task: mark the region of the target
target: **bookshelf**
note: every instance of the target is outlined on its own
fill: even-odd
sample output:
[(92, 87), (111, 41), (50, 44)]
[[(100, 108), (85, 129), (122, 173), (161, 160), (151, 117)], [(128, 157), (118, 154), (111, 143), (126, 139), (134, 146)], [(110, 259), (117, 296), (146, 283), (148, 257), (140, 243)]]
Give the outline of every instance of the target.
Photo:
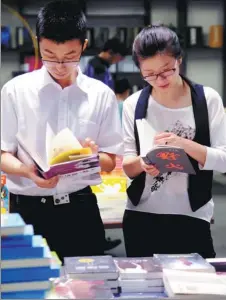
[[(108, 1), (100, 0), (80, 0), (87, 18), (88, 27), (98, 31), (101, 27), (106, 28), (110, 31), (113, 27), (124, 28), (128, 30), (134, 26), (142, 28), (152, 22), (156, 13), (155, 6), (156, 0), (112, 0)], [(226, 32), (225, 27), (223, 33), (223, 45), (219, 48), (211, 48), (205, 43), (191, 47), (188, 43), (188, 28), (194, 24), (189, 23), (189, 10), (192, 2), (200, 3), (207, 6), (209, 2), (217, 5), (221, 4), (224, 25), (225, 24), (226, 14), (226, 1), (222, 0), (173, 0), (157, 0), (158, 4), (165, 10), (165, 16), (169, 9), (176, 15), (176, 21), (174, 25), (177, 32), (184, 37), (184, 42), (183, 46), (184, 52), (184, 56), (182, 68), (182, 73), (187, 74), (190, 54), (198, 59), (202, 59), (204, 65), (210, 58), (219, 57), (222, 61), (219, 71), (222, 75), (222, 82), (226, 82)], [(8, 5), (12, 5), (17, 8), (18, 12), (24, 17), (33, 28), (39, 7), (49, 0), (38, 1), (30, 0), (5, 0)], [(125, 76), (133, 83), (137, 81), (140, 87), (143, 83), (141, 77), (136, 69), (129, 71), (117, 64), (114, 73), (114, 78), (121, 78)], [(34, 54), (34, 51), (32, 47), (22, 47), (18, 49), (2, 49), (2, 52), (7, 52), (12, 54), (19, 53), (19, 58), (22, 63), (25, 56)], [(90, 45), (85, 51), (83, 56), (88, 58), (94, 56), (99, 52), (100, 46)], [(226, 108), (226, 85), (222, 84), (223, 88), (222, 94)], [(162, 17), (160, 21), (162, 21), (167, 25), (171, 25), (165, 21), (167, 18)], [(133, 64), (130, 51), (129, 55), (130, 63)], [(97, 33), (94, 38), (96, 41)], [(199, 27), (202, 27), (201, 22)]]

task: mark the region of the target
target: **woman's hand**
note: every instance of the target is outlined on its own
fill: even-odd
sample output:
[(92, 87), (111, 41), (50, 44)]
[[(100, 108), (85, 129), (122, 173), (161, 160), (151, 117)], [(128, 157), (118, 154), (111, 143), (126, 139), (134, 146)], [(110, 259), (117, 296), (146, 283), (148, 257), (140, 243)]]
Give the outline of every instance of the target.
[(158, 169), (153, 165), (150, 165), (146, 164), (142, 158), (140, 158), (140, 160), (141, 168), (148, 174), (154, 177), (158, 176), (160, 173)]
[(176, 135), (176, 134), (169, 132), (162, 132), (164, 133), (157, 134), (154, 139), (154, 144), (157, 145), (170, 145), (182, 148), (184, 147), (183, 144), (183, 143), (185, 139)]

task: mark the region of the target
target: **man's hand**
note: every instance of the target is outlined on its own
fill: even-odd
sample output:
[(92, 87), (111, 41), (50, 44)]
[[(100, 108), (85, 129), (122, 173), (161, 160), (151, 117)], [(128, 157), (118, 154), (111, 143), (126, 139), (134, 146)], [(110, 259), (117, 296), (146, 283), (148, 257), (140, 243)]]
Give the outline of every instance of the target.
[(35, 166), (31, 165), (33, 166), (28, 167), (28, 174), (27, 178), (31, 179), (38, 187), (43, 188), (47, 188), (52, 189), (50, 188), (55, 188), (59, 180), (59, 177), (57, 176), (50, 178), (52, 179), (47, 179), (41, 178), (38, 174), (38, 172)]
[(140, 158), (140, 160), (141, 168), (148, 174), (154, 177), (158, 176), (160, 173), (158, 169), (153, 165), (150, 165), (146, 164), (142, 158)]
[(86, 147), (90, 147), (92, 151), (92, 153), (93, 153), (97, 154), (98, 152), (98, 145), (96, 145), (96, 143), (92, 140), (90, 138), (86, 138), (83, 144), (81, 145), (85, 148)]

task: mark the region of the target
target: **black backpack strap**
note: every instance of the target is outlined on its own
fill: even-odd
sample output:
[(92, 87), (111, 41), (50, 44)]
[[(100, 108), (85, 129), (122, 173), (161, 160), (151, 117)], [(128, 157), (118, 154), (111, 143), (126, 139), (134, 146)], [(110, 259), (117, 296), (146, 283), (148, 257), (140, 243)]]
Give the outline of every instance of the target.
[[(140, 154), (140, 145), (138, 132), (136, 124), (136, 120), (145, 118), (147, 113), (148, 103), (149, 97), (151, 90), (151, 86), (146, 86), (142, 91), (139, 97), (136, 107), (135, 111), (134, 124), (134, 132), (136, 147), (138, 157)], [(134, 206), (137, 206), (139, 203), (145, 187), (146, 176), (145, 172), (140, 173), (137, 177), (133, 179), (130, 185), (127, 190), (127, 193), (128, 197)]]
[[(185, 82), (189, 85), (191, 89), (192, 103), (195, 122), (196, 132), (195, 136), (193, 140), (198, 143), (205, 146), (209, 147), (211, 146), (210, 131), (208, 109), (203, 85), (198, 84), (193, 82), (186, 78), (187, 77), (182, 76)], [(192, 211), (196, 211), (206, 204), (212, 197), (212, 191), (213, 171), (199, 169), (198, 162), (190, 157), (189, 158), (193, 166), (196, 171), (196, 175), (189, 175), (188, 188), (188, 192), (189, 196), (190, 204)]]
[(134, 126), (134, 132), (135, 140), (136, 144), (137, 154), (140, 155), (140, 144), (139, 139), (138, 132), (136, 124), (136, 120), (145, 118), (147, 113), (148, 103), (149, 98), (152, 88), (151, 86), (148, 86), (144, 88), (141, 93), (138, 100), (135, 111)]
[[(189, 175), (189, 180), (188, 191), (190, 203), (192, 211), (196, 211), (202, 207), (211, 200), (212, 196), (213, 171), (209, 170), (199, 170), (198, 162), (190, 158), (191, 161), (196, 171), (196, 175)], [(202, 145), (209, 147), (211, 146), (210, 131), (208, 109), (206, 99), (203, 86), (199, 84), (193, 84), (193, 89), (191, 90), (192, 98), (193, 110), (196, 128), (196, 133), (194, 139), (194, 141)]]

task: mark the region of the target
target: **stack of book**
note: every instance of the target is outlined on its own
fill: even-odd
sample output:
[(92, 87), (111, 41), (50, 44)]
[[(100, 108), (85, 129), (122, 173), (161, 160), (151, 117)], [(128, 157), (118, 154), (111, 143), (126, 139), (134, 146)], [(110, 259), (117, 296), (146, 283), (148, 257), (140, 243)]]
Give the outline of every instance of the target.
[(163, 280), (166, 294), (170, 297), (175, 297), (186, 298), (189, 296), (193, 299), (213, 299), (213, 297), (217, 299), (217, 296), (222, 297), (226, 297), (226, 276), (218, 276), (216, 272), (215, 267), (197, 253), (193, 253), (191, 254), (175, 255), (155, 254), (154, 257), (158, 260), (162, 267), (163, 271)]
[(197, 253), (193, 253), (189, 254), (177, 254), (173, 255), (163, 254), (154, 254), (154, 258), (158, 260), (161, 265), (162, 269), (164, 269), (177, 270), (190, 272), (191, 271), (195, 272), (210, 273), (214, 273), (216, 272), (214, 267), (202, 257)]
[(118, 278), (119, 275), (113, 259), (109, 254), (105, 256), (79, 257), (70, 257), (64, 258), (64, 266), (65, 274), (71, 278), (77, 280), (90, 281), (97, 280), (101, 280), (106, 282), (109, 288), (114, 295), (118, 295), (120, 292)]
[(226, 258), (214, 258), (212, 259), (207, 259), (207, 262), (211, 264), (215, 269), (217, 273), (223, 273), (221, 274), (225, 273), (226, 275)]
[(139, 298), (140, 296), (145, 297), (165, 297), (164, 290), (162, 275), (162, 269), (160, 264), (157, 259), (151, 258), (115, 258), (114, 260), (117, 267), (119, 271), (119, 283), (121, 290), (121, 296), (124, 297), (128, 296), (133, 297), (137, 296)]
[(42, 236), (34, 235), (33, 225), (26, 225), (25, 223), (19, 214), (8, 213), (2, 215), (1, 226), (1, 293), (2, 299), (43, 299), (50, 288), (51, 284), (50, 278), (55, 278), (60, 276), (60, 264), (53, 258), (49, 248), (43, 239)]
[(59, 278), (61, 279), (55, 281), (53, 285), (53, 288), (49, 294), (48, 294), (46, 299), (100, 299), (106, 300), (109, 299), (114, 299), (114, 297), (111, 291), (111, 290), (105, 281), (101, 280), (82, 280), (66, 278)]
[(226, 299), (226, 276), (220, 276), (215, 273), (210, 273), (189, 271), (189, 272), (185, 271), (164, 269), (163, 272), (163, 278), (166, 292), (169, 297), (175, 298), (179, 297), (179, 299), (193, 299), (197, 300), (201, 299), (204, 300), (211, 299), (209, 300), (218, 299)]

